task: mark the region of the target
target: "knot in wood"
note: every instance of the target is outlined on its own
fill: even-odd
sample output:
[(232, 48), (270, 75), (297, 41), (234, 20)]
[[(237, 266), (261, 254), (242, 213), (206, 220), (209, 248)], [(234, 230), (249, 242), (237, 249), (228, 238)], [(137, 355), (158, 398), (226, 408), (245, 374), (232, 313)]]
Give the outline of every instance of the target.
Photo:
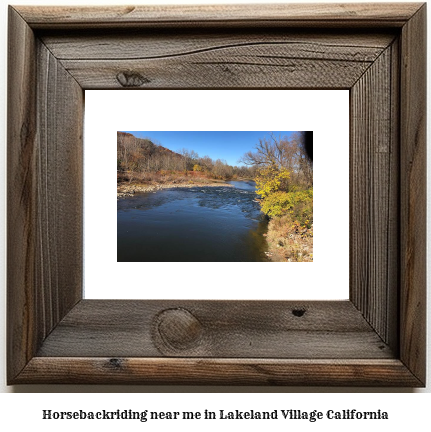
[(125, 71), (127, 72), (122, 72), (118, 73), (116, 77), (118, 82), (124, 87), (139, 87), (146, 83), (150, 82), (151, 81), (140, 74), (141, 73), (130, 71)]
[(203, 331), (202, 326), (196, 317), (187, 310), (182, 308), (178, 308), (176, 309), (168, 309), (161, 312), (156, 318), (156, 331), (165, 345), (174, 350), (183, 350), (192, 348), (199, 344)]
[(122, 360), (121, 359), (113, 358), (109, 360), (109, 366), (112, 368), (117, 369), (121, 368), (122, 364)]
[(306, 310), (304, 309), (293, 309), (292, 312), (293, 315), (297, 317), (301, 317), (305, 314)]

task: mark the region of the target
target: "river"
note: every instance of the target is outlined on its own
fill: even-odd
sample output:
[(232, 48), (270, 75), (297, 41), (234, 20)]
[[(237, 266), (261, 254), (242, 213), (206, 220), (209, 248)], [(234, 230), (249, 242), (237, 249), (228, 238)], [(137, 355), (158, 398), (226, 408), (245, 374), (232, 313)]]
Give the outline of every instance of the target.
[(219, 186), (166, 189), (155, 192), (144, 193), (118, 200), (117, 205), (117, 261), (122, 262), (239, 262), (268, 261), (265, 252), (267, 248), (265, 236), (267, 229), (267, 222), (260, 211), (259, 205), (256, 201), (255, 184), (251, 181), (229, 181), (233, 187)]

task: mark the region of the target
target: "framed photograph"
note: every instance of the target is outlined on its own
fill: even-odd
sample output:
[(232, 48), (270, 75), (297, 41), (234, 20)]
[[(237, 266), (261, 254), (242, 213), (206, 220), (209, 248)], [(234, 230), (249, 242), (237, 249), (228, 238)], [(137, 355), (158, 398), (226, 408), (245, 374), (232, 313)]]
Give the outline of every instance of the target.
[[(8, 85), (7, 296), (7, 377), (9, 385), (28, 383), (262, 385), (381, 386), (425, 387), (426, 380), (426, 46), (426, 3), (318, 4), (125, 7), (9, 7)], [(194, 90), (220, 92), (227, 98), (235, 91), (256, 92), (282, 90), (347, 90), (349, 94), (349, 206), (348, 300), (262, 299), (166, 298), (153, 295), (164, 282), (144, 284), (143, 299), (90, 299), (83, 296), (84, 266), (84, 106), (86, 90), (135, 90), (147, 95), (172, 91), (181, 95)], [(329, 138), (319, 142), (320, 155), (338, 151)], [(337, 269), (319, 280), (323, 288), (337, 279)], [(107, 285), (95, 272), (91, 284)], [(169, 273), (169, 262), (163, 262), (160, 269)], [(286, 283), (282, 275), (277, 282)]]
[[(84, 289), (85, 299), (109, 299), (290, 300), (347, 300), (349, 292), (349, 90), (297, 90), (272, 89), (268, 90), (134, 90), (113, 92), (109, 90), (85, 91), (84, 198)], [(302, 146), (312, 133), (314, 137), (314, 164)], [(260, 170), (261, 189), (266, 184), (275, 190), (268, 193), (256, 193), (256, 178)], [(322, 287), (321, 281), (335, 264), (337, 271), (331, 273), (331, 285)], [(325, 153), (319, 142), (325, 142), (329, 136), (333, 152)], [(270, 183), (286, 171), (291, 174), (278, 185)], [(299, 202), (288, 211), (282, 207), (283, 202)], [(263, 172), (259, 167), (273, 160), (275, 165)], [(336, 199), (328, 198), (327, 192), (336, 186)], [(297, 132), (312, 127), (313, 132)], [(296, 132), (279, 130), (284, 126)], [(246, 156), (247, 165), (238, 161)], [(336, 218), (336, 233), (331, 228)], [(138, 131), (144, 125), (151, 130)]]

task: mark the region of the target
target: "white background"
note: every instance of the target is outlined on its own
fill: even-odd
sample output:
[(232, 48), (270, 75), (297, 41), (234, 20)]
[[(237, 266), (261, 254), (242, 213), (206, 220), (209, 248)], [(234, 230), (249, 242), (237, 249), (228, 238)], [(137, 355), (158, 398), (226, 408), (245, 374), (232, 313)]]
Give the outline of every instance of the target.
[[(425, 428), (430, 423), (429, 408), (431, 401), (431, 374), (428, 367), (428, 386), (425, 390), (368, 388), (318, 388), (228, 387), (129, 386), (36, 385), (5, 387), (5, 269), (4, 261), (5, 248), (2, 252), (0, 309), (2, 313), (0, 333), (0, 391), (19, 393), (14, 395), (4, 393), (0, 395), (0, 427), (5, 430), (18, 429), (22, 426), (34, 430), (74, 430), (78, 427), (83, 430), (94, 430), (95, 425), (91, 423), (43, 423), (40, 419), (40, 409), (66, 410), (74, 408), (95, 409), (102, 407), (112, 409), (120, 408), (174, 410), (178, 407), (182, 409), (239, 409), (245, 405), (255, 409), (271, 407), (282, 409), (288, 408), (305, 409), (323, 409), (329, 405), (340, 409), (364, 407), (368, 409), (387, 408), (393, 414), (389, 423), (365, 423), (360, 421), (329, 424), (325, 422), (324, 427), (330, 426), (332, 430), (376, 430), (380, 431), (389, 428), (396, 430), (418, 427)], [(5, 70), (6, 58), (7, 6), (3, 1), (0, 8), (1, 38), (1, 83), (0, 90), (1, 98), (0, 113), (1, 145), (5, 147), (6, 101), (6, 74)], [(120, 3), (119, 0), (85, 1), (61, 0), (49, 1), (15, 0), (13, 4), (96, 4), (103, 5)], [(266, 423), (255, 423), (254, 429), (271, 426), (274, 430), (287, 430), (292, 427), (317, 430), (319, 423), (282, 423), (277, 428)], [(214, 430), (224, 429), (237, 430), (239, 426), (251, 428), (251, 423), (233, 423), (225, 424), (217, 422), (212, 425), (198, 423), (194, 428)], [(104, 430), (118, 430), (119, 425), (141, 430), (152, 426), (142, 424), (103, 423)], [(3, 223), (0, 230), (0, 239), (5, 244), (4, 214), (5, 210), (5, 188), (0, 191), (0, 211)], [(118, 396), (111, 395), (72, 394), (78, 393), (104, 392), (120, 392), (129, 393)], [(154, 1), (149, 2), (134, 0), (135, 4), (173, 3), (173, 1)], [(183, 1), (183, 3), (221, 3), (217, 0)], [(5, 171), (5, 161), (4, 152), (0, 152), (0, 165)], [(428, 337), (428, 359), (431, 359), (430, 346), (430, 337)], [(408, 396), (412, 393), (428, 393), (418, 396)], [(39, 395), (23, 394), (33, 392), (44, 393)], [(312, 393), (307, 395), (293, 394), (304, 392)], [(173, 392), (174, 394), (157, 395), (165, 392)], [(431, 310), (430, 300), (428, 298), (428, 311)], [(428, 325), (428, 336), (431, 334), (430, 323)], [(163, 428), (174, 426), (164, 423)], [(188, 422), (182, 427), (191, 427)], [(254, 0), (248, 0), (244, 3), (250, 3)], [(381, 393), (399, 393), (390, 395)], [(323, 396), (317, 393), (328, 393)], [(161, 425), (156, 424), (158, 431)], [(49, 392), (64, 392), (59, 394)], [(252, 392), (255, 394), (240, 394)]]
[[(347, 299), (349, 294), (349, 92), (345, 90), (320, 91), (250, 90), (223, 91), (205, 90), (101, 91), (93, 90), (85, 93), (85, 149), (84, 154), (85, 176), (85, 249), (85, 299), (203, 299), (334, 300)], [(175, 131), (200, 130), (266, 130), (270, 131), (289, 130), (314, 130), (314, 214), (313, 263), (268, 263), (264, 262), (218, 263), (160, 263), (145, 262), (141, 263), (117, 262), (116, 134), (116, 130), (170, 130)], [(194, 283), (190, 283), (190, 274), (194, 275)]]

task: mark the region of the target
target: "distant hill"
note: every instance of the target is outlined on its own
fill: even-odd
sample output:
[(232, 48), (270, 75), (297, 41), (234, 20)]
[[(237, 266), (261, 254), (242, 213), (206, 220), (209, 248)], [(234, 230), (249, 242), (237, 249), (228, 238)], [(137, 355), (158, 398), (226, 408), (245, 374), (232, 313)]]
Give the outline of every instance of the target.
[[(176, 184), (179, 180), (179, 175), (183, 176), (183, 180), (187, 180), (191, 177), (197, 177), (224, 180), (234, 178), (255, 178), (256, 167), (249, 168), (244, 166), (240, 167), (232, 167), (222, 160), (218, 159), (214, 161), (208, 156), (200, 157), (194, 150), (182, 149), (180, 154), (155, 143), (150, 138), (137, 138), (131, 133), (117, 132), (117, 182), (123, 182), (140, 181), (141, 183), (157, 181), (161, 182), (171, 181)], [(167, 180), (166, 175), (175, 176)]]
[(164, 147), (160, 145), (155, 144), (149, 139), (136, 138), (133, 134), (129, 133), (121, 132), (117, 132), (117, 150), (121, 150), (121, 147), (134, 148), (139, 149), (139, 153), (140, 153), (145, 157), (151, 157), (159, 155), (166, 156), (168, 155), (172, 157), (182, 159), (183, 156)]

